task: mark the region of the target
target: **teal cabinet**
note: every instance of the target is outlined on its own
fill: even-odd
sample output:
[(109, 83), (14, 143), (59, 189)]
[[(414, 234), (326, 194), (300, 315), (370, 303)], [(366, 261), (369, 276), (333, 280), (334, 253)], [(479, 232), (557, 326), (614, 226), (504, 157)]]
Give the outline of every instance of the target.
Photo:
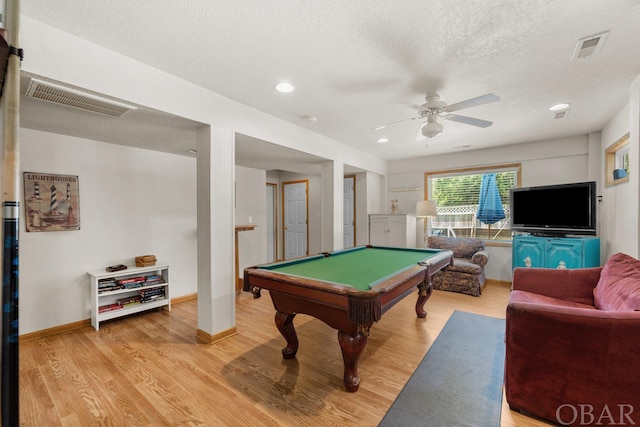
[(535, 267), (565, 269), (595, 267), (600, 265), (600, 239), (596, 237), (569, 237), (565, 238), (557, 237), (519, 236), (514, 236), (512, 250), (512, 267)]

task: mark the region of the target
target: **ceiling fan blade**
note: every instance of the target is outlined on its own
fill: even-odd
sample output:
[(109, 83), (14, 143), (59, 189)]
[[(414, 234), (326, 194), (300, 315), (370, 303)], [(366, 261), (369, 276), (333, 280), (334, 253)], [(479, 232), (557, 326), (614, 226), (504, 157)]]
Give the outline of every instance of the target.
[(486, 128), (492, 125), (493, 122), (475, 118), (465, 116), (450, 114), (445, 117), (445, 119), (466, 124), (483, 128)]
[(414, 110), (419, 111), (423, 110), (425, 108), (421, 105), (420, 105), (413, 103), (403, 103), (405, 104), (410, 108)]
[(391, 125), (411, 120), (413, 120), (423, 118), (420, 116), (416, 116), (418, 117), (413, 117), (397, 121), (385, 124), (386, 125), (379, 126), (373, 129), (375, 131), (383, 129)]
[(497, 101), (500, 99), (497, 95), (490, 93), (488, 94), (473, 98), (453, 104), (449, 105), (446, 110), (450, 112), (472, 107), (489, 103)]

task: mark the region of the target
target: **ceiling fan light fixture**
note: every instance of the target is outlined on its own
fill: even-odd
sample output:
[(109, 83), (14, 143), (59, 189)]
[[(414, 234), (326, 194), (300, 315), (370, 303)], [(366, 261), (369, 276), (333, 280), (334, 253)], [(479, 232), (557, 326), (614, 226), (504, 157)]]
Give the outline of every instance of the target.
[(435, 137), (441, 134), (443, 130), (443, 125), (436, 121), (428, 121), (422, 125), (421, 130), (422, 135), (426, 137), (431, 138)]

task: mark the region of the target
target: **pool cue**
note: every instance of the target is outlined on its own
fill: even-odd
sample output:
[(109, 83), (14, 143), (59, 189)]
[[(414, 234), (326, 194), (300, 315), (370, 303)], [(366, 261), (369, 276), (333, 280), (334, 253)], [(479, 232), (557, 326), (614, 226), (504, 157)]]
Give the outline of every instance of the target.
[(19, 426), (19, 357), (18, 298), (19, 294), (18, 281), (18, 273), (19, 259), (18, 255), (19, 217), (19, 143), (20, 73), (19, 36), (19, 25), (20, 9), (19, 0), (7, 0), (5, 4), (4, 26), (8, 31), (8, 38), (10, 49), (2, 93), (3, 121), (3, 138), (4, 148), (2, 164), (3, 217), (2, 286), (2, 349), (1, 372), (1, 405), (2, 427)]

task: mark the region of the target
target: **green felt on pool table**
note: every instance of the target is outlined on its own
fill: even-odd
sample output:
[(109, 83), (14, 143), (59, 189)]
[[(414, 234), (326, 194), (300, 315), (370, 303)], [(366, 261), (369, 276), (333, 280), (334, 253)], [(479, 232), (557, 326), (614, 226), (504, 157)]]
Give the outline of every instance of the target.
[(389, 276), (402, 270), (412, 267), (420, 262), (426, 260), (441, 251), (435, 250), (396, 248), (362, 248), (333, 253), (328, 257), (314, 257), (297, 261), (281, 263), (262, 267), (269, 270), (292, 275), (316, 279), (354, 287), (359, 290), (368, 290)]

